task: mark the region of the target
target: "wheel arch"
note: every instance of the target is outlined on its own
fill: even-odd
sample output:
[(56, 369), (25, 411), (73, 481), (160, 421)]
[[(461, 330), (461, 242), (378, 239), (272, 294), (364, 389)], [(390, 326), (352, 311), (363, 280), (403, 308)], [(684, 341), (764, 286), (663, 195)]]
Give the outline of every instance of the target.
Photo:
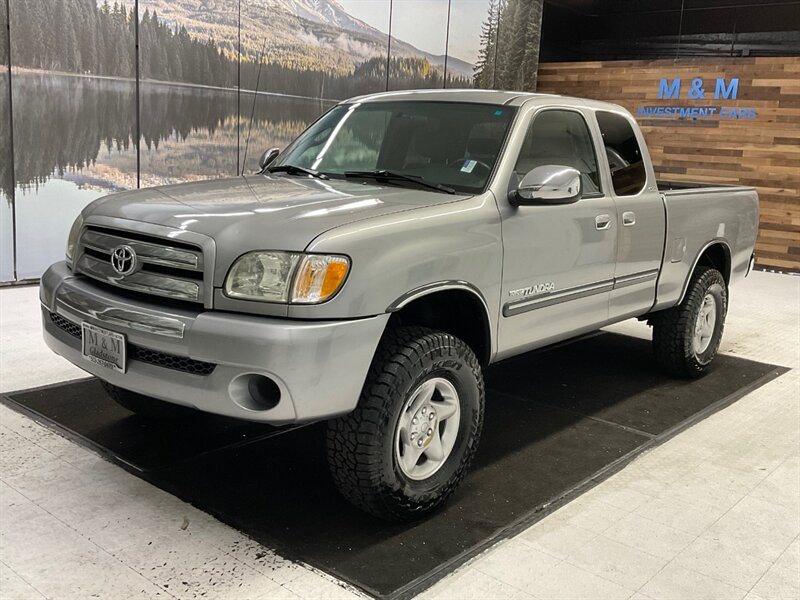
[(732, 257), (731, 259), (731, 250), (727, 242), (722, 239), (715, 239), (705, 245), (696, 257), (692, 266), (686, 277), (678, 304), (682, 303), (688, 290), (689, 284), (698, 266), (704, 266), (713, 268), (720, 271), (727, 287), (730, 283)]
[(414, 325), (427, 327), (449, 333), (461, 339), (472, 349), (482, 366), (488, 365), (494, 353), (490, 313), (487, 302), (479, 290), (473, 285), (465, 281), (444, 281), (426, 285), (408, 292), (393, 302), (387, 309), (392, 316), (387, 327), (398, 325)]

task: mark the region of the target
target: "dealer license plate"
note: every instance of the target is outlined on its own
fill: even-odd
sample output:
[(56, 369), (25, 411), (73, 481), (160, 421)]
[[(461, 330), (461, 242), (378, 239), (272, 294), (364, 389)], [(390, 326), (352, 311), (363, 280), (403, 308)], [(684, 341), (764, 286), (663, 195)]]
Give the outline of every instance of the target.
[(123, 373), (126, 369), (126, 341), (124, 335), (86, 323), (82, 323), (82, 353), (84, 358), (95, 364)]

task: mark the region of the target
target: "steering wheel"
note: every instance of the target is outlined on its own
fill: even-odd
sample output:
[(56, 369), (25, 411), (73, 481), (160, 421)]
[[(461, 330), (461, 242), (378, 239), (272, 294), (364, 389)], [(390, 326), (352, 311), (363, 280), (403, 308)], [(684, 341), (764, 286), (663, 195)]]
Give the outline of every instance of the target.
[(455, 168), (459, 165), (462, 165), (470, 161), (477, 163), (469, 173), (471, 174), (475, 174), (475, 167), (481, 167), (481, 169), (485, 170), (485, 175), (487, 175), (491, 172), (492, 168), (489, 164), (481, 160), (469, 157), (463, 157), (454, 161), (448, 165), (451, 168)]

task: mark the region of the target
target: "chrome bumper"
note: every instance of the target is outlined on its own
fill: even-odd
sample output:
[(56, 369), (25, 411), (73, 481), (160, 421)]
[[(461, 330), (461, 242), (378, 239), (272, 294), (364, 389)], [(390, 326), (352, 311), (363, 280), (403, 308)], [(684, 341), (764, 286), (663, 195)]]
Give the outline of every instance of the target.
[[(368, 368), (390, 315), (343, 321), (302, 321), (180, 308), (169, 308), (120, 296), (86, 278), (74, 275), (64, 263), (56, 263), (42, 276), (40, 291), (45, 342), (51, 349), (86, 371), (117, 386), (167, 401), (226, 416), (276, 424), (317, 420), (345, 414), (355, 408)], [(84, 321), (124, 334), (129, 345), (147, 352), (208, 363), (213, 366), (208, 375), (159, 366), (157, 361), (136, 360), (133, 354), (124, 374), (93, 364), (82, 357), (79, 333), (66, 331), (63, 319), (78, 326)], [(252, 387), (247, 384), (255, 376), (267, 377), (277, 385), (281, 395), (274, 406), (262, 407), (247, 397)], [(50, 313), (60, 316), (56, 325)]]

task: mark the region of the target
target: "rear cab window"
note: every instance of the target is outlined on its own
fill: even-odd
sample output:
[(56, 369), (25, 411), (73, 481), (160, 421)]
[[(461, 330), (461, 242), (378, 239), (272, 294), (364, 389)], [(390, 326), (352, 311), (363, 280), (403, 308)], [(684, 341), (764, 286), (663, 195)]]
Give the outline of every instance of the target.
[(633, 128), (629, 120), (623, 116), (610, 112), (596, 111), (596, 117), (601, 133), (610, 170), (613, 187), (617, 196), (628, 196), (635, 195), (642, 191), (646, 185), (647, 175), (640, 147)]

